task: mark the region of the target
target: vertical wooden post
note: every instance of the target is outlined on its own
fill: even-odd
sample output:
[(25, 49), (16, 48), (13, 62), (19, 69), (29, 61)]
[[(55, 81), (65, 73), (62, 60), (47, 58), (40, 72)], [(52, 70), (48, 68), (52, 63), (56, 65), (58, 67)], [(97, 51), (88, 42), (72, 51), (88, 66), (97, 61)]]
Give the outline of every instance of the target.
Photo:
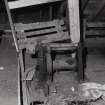
[(68, 4), (67, 2), (68, 6), (68, 10), (69, 18), (69, 24), (70, 36), (71, 40), (73, 43), (78, 44), (78, 52), (77, 56), (78, 64), (78, 77), (79, 81), (84, 80), (84, 75), (83, 60), (83, 45), (80, 40), (80, 32), (81, 34), (80, 29), (80, 6), (79, 8), (80, 1), (78, 0), (67, 0)]
[(21, 88), (22, 94), (22, 96), (21, 96), (23, 100), (21, 101), (23, 101), (22, 105), (29, 105), (28, 100), (27, 88), (26, 81), (23, 81), (22, 79), (24, 75), (25, 70), (24, 61), (23, 51), (21, 50), (19, 54), (19, 60), (21, 72), (20, 71), (21, 75), (21, 81), (22, 85), (21, 83), (22, 87), (21, 86), (22, 90)]
[(22, 104), (21, 97), (21, 78), (20, 71), (20, 67), (19, 58), (18, 61), (18, 105), (21, 105)]
[(83, 49), (84, 51), (82, 43), (79, 43), (78, 46), (77, 60), (77, 63), (78, 67), (77, 65), (78, 69), (78, 78), (79, 82), (82, 82), (83, 81), (85, 77), (83, 76), (85, 76), (84, 72), (83, 61)]
[(67, 2), (68, 6), (69, 20), (70, 36), (73, 43), (79, 43), (80, 41), (80, 21), (79, 8), (79, 0), (67, 0), (68, 4)]

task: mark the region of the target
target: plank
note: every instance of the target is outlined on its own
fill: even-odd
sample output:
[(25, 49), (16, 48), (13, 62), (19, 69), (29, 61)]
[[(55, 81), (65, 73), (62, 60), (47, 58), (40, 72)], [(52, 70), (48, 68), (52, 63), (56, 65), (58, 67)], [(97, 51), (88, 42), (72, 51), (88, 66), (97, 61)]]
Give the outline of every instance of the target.
[(102, 36), (105, 36), (105, 30), (87, 30), (86, 32), (86, 36), (100, 36), (98, 37)]
[(43, 36), (40, 36), (32, 38), (22, 39), (18, 41), (19, 45), (20, 50), (21, 49), (25, 48), (27, 44), (34, 44), (38, 42), (39, 41), (41, 41), (43, 43), (47, 43), (52, 42), (65, 40), (70, 38), (68, 32), (64, 32), (63, 34), (57, 34), (59, 33), (55, 34)]
[(42, 4), (55, 2), (59, 1), (63, 1), (61, 0), (18, 0), (16, 1), (12, 1), (7, 4), (9, 4), (9, 8), (12, 9), (20, 8), (29, 6)]
[(80, 82), (84, 81), (85, 77), (85, 73), (83, 65), (83, 47), (81, 43), (79, 43), (78, 48), (77, 58), (78, 72), (78, 76), (79, 82)]
[(23, 55), (23, 51), (21, 49), (21, 52), (19, 54), (19, 60), (21, 72), (21, 78), (22, 88), (21, 86), (22, 90), (22, 94), (24, 95), (21, 96), (23, 100), (23, 103), (21, 104), (25, 105), (29, 105), (28, 100), (27, 94), (27, 90), (26, 81), (22, 81), (22, 79), (24, 75), (25, 69), (24, 65), (24, 61), (23, 58), (24, 60)]
[[(48, 34), (50, 35), (50, 33), (57, 33), (57, 31), (55, 27), (54, 28), (41, 30), (31, 31), (33, 32), (27, 32), (19, 33), (18, 32), (17, 37), (22, 38), (23, 36), (23, 38), (31, 36), (43, 36), (41, 35), (45, 34), (43, 35)], [(61, 31), (66, 30), (66, 27), (61, 27)]]
[(9, 30), (10, 29), (10, 25), (8, 24), (0, 24), (0, 30)]
[(52, 48), (55, 47), (59, 48), (60, 47), (70, 47), (74, 46), (72, 47), (76, 46), (72, 43), (52, 43), (48, 45)]
[(51, 47), (51, 50), (59, 51), (63, 51), (72, 50), (73, 51), (77, 49), (77, 45), (76, 47), (73, 43), (52, 43), (48, 45)]
[(21, 92), (21, 77), (20, 72), (21, 74), (20, 67), (19, 58), (18, 60), (18, 105), (21, 105), (22, 101), (21, 103), (21, 95), (22, 97)]
[(17, 31), (24, 30), (22, 31), (27, 30), (34, 29), (45, 28), (55, 26), (55, 24), (62, 25), (64, 25), (64, 21), (62, 20), (54, 20), (52, 21), (42, 22), (30, 23), (26, 24), (20, 23), (15, 24), (15, 28)]
[(67, 0), (68, 2), (68, 8), (69, 14), (69, 18), (70, 24), (69, 22), (70, 30), (70, 36), (73, 43), (79, 43), (80, 41), (80, 22), (79, 9), (79, 0)]
[(105, 28), (105, 22), (88, 22), (86, 23), (87, 27), (92, 28), (99, 28), (100, 27), (101, 28)]
[(52, 50), (55, 51), (76, 51), (76, 47), (72, 46), (70, 47), (68, 47), (56, 48), (53, 47)]

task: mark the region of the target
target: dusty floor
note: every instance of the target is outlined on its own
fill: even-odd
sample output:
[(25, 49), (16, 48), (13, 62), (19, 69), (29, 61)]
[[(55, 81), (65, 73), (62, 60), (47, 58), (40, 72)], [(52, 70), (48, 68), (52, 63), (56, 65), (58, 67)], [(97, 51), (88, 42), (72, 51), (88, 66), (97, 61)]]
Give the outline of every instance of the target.
[(10, 46), (12, 45), (10, 44), (8, 39), (4, 40), (2, 40), (2, 43), (0, 45), (0, 68), (1, 66), (0, 75), (0, 105), (18, 105), (18, 98), (17, 89), (18, 83), (17, 79), (18, 81), (17, 70), (17, 55), (15, 51), (14, 47)]
[(87, 59), (87, 67), (86, 72), (87, 78), (89, 81), (96, 82), (100, 83), (105, 84), (105, 49), (100, 49), (94, 50), (96, 49), (92, 49), (91, 51), (90, 49)]
[[(2, 67), (4, 68), (0, 70), (0, 105), (17, 105), (18, 103), (18, 96), (17, 91), (18, 83), (17, 79), (18, 81), (17, 70), (17, 55), (15, 51), (15, 48), (10, 45), (12, 44), (8, 42), (10, 41), (6, 39), (1, 41), (3, 42), (0, 45), (0, 67)], [(101, 83), (105, 84), (105, 53), (101, 50), (99, 51), (97, 52), (99, 53), (94, 53), (94, 50), (91, 54), (91, 51), (88, 56), (87, 64), (86, 75), (86, 79), (89, 81)], [(69, 82), (69, 86), (68, 84), (70, 91), (71, 91), (72, 86), (76, 86), (77, 82), (75, 77), (76, 77), (75, 73), (72, 73), (70, 72), (64, 75), (68, 75), (68, 77), (66, 78), (61, 74), (57, 74), (57, 77), (58, 79), (63, 81), (64, 82), (63, 80), (65, 79)], [(61, 88), (63, 86), (57, 86)], [(66, 86), (66, 84), (62, 85), (65, 86)], [(62, 92), (66, 92), (64, 91), (66, 90), (62, 91)], [(70, 81), (67, 80), (71, 79), (70, 80)]]

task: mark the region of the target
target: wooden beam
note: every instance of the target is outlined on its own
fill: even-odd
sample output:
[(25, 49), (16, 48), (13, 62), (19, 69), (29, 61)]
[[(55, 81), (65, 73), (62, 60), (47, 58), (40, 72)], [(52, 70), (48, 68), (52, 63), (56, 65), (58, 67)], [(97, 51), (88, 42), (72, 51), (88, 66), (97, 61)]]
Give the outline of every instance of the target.
[(80, 21), (79, 8), (79, 0), (68, 0), (68, 4), (69, 18), (69, 22), (70, 20), (69, 24), (70, 28), (70, 33), (71, 39), (73, 43), (79, 43), (80, 41)]
[(20, 8), (29, 6), (42, 4), (47, 3), (55, 2), (59, 1), (63, 1), (61, 0), (16, 0), (18, 1), (13, 1), (9, 2), (9, 8), (12, 9)]
[(92, 28), (105, 28), (105, 22), (88, 22), (86, 23), (87, 27)]
[(78, 79), (80, 83), (84, 81), (85, 77), (85, 74), (83, 64), (83, 46), (80, 42), (78, 46), (77, 60), (78, 74)]
[(102, 0), (102, 2), (101, 0), (99, 4), (98, 2), (97, 8), (93, 14), (90, 18), (90, 20), (93, 20), (99, 16), (101, 12), (105, 5), (105, 0)]
[(21, 72), (20, 70), (21, 76), (20, 80), (21, 82), (22, 87), (21, 85), (22, 96), (19, 96), (22, 98), (22, 102), (21, 105), (29, 105), (28, 100), (28, 95), (27, 88), (26, 81), (24, 81), (22, 80), (24, 76), (25, 70), (24, 61), (24, 57), (23, 50), (21, 50), (19, 54), (19, 58), (20, 68)]
[(18, 58), (18, 105), (21, 105), (22, 104), (21, 95), (22, 97), (21, 88), (21, 73), (20, 66), (20, 62)]

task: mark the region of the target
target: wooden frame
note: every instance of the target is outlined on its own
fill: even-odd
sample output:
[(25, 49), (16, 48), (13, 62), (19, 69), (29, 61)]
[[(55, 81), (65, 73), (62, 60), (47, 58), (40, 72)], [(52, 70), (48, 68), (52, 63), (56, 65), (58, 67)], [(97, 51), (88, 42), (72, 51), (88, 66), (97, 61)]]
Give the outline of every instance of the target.
[(9, 8), (12, 9), (20, 8), (29, 6), (41, 4), (50, 3), (60, 1), (62, 0), (17, 0), (19, 1), (15, 1), (9, 2)]
[[(25, 7), (32, 5), (41, 4), (52, 2), (52, 0), (32, 0), (32, 2), (28, 1), (30, 0), (26, 0), (24, 1), (24, 0), (12, 2), (9, 3), (9, 7), (8, 4), (7, 0), (5, 0), (5, 4), (8, 15), (9, 20), (13, 36), (17, 52), (19, 52), (18, 63), (18, 80), (19, 84), (18, 82), (19, 87), (18, 91), (18, 95), (23, 98), (22, 102), (20, 97), (19, 100), (19, 105), (29, 105), (27, 97), (28, 93), (27, 94), (27, 89), (26, 80), (23, 79), (25, 72), (25, 66), (23, 48), (21, 49), (19, 49), (16, 33), (16, 31), (12, 19), (10, 11), (10, 9), (14, 9), (18, 8)], [(70, 25), (69, 23), (70, 29), (70, 31), (71, 39), (73, 43), (73, 44), (77, 46), (80, 41), (80, 29), (79, 12), (79, 0), (68, 0), (68, 5), (69, 17)], [(78, 51), (78, 58), (79, 63), (78, 63), (81, 67), (79, 69), (79, 75), (80, 79), (83, 79), (83, 73), (82, 69), (83, 71), (81, 64), (82, 66), (82, 62), (81, 57), (82, 56), (81, 49), (81, 44), (80, 47), (77, 48), (81, 50)], [(60, 34), (62, 35), (61, 31), (60, 26), (58, 26), (56, 31)], [(47, 56), (48, 61), (51, 61), (51, 58), (49, 54), (51, 52), (48, 52), (46, 56)], [(52, 69), (48, 66), (53, 66), (48, 64), (47, 67), (50, 68), (50, 73)], [(53, 2), (60, 1), (62, 0), (53, 0)], [(53, 40), (56, 40), (56, 38), (55, 36)], [(72, 47), (72, 45), (68, 46), (71, 47)], [(25, 2), (26, 2), (25, 6), (24, 3)], [(29, 24), (28, 29), (30, 26)], [(50, 19), (52, 17), (51, 15)], [(26, 26), (25, 26), (26, 28), (28, 27)], [(25, 36), (25, 35), (26, 34), (22, 35)], [(58, 44), (57, 47), (59, 47)], [(22, 31), (24, 31), (23, 29)], [(51, 38), (53, 38), (52, 36)], [(49, 42), (51, 42), (50, 40)], [(82, 74), (82, 78), (81, 76)], [(22, 95), (21, 93), (22, 91)], [(69, 38), (70, 40), (70, 37)], [(46, 44), (46, 41), (45, 42)]]

